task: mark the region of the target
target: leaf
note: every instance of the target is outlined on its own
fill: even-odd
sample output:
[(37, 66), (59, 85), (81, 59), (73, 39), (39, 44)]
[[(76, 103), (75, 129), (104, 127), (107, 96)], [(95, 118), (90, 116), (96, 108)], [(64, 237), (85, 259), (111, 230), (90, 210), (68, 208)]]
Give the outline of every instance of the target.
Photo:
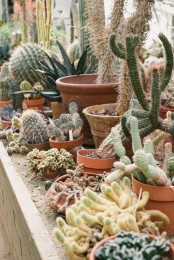
[(68, 75), (72, 75), (71, 68), (71, 63), (67, 53), (59, 41), (57, 41), (58, 46), (62, 55), (62, 57), (64, 61), (64, 62)]

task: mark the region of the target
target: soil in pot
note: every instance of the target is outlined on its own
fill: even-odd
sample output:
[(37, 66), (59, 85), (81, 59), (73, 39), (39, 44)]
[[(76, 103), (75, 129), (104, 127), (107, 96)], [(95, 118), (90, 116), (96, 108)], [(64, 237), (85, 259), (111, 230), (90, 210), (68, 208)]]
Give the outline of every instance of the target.
[(79, 164), (83, 164), (84, 168), (83, 169), (84, 173), (89, 174), (94, 174), (92, 175), (98, 174), (102, 174), (106, 172), (109, 172), (113, 166), (113, 162), (114, 163), (116, 159), (115, 157), (109, 158), (104, 158), (104, 159), (97, 156), (96, 151), (96, 149), (84, 149), (86, 150), (81, 150), (77, 152), (77, 163)]
[(97, 148), (98, 148), (104, 139), (108, 136), (110, 132), (112, 127), (113, 127), (120, 122), (120, 119), (121, 117), (117, 115), (116, 108), (116, 104), (114, 103), (110, 103), (112, 104), (104, 104), (91, 106), (84, 109), (83, 108), (83, 113), (84, 113), (87, 119), (91, 129), (91, 133), (92, 133), (96, 149)]
[(169, 234), (174, 234), (174, 219), (173, 215), (174, 209), (174, 187), (170, 186), (166, 187), (164, 187), (149, 185), (142, 183), (137, 180), (132, 176), (132, 188), (134, 192), (138, 195), (139, 195), (141, 188), (143, 193), (143, 191), (148, 191), (150, 195), (149, 201), (148, 202), (145, 208), (151, 210), (151, 209), (155, 210), (159, 210), (166, 214), (169, 218), (170, 219), (170, 223), (167, 227), (162, 230), (166, 231)]
[[(98, 84), (96, 83), (97, 75), (91, 74), (82, 74), (84, 75), (79, 75), (63, 77), (58, 79), (56, 82), (58, 89), (60, 90), (63, 101), (67, 109), (69, 103), (73, 101), (77, 103), (79, 110), (80, 114), (81, 114), (83, 109), (89, 106), (94, 105), (110, 103), (112, 103), (116, 102), (117, 96), (116, 86), (115, 82), (106, 84)], [(84, 136), (84, 144), (91, 145), (94, 143), (88, 122), (85, 117), (84, 115), (81, 115), (83, 119), (85, 127), (83, 128), (82, 132)]]

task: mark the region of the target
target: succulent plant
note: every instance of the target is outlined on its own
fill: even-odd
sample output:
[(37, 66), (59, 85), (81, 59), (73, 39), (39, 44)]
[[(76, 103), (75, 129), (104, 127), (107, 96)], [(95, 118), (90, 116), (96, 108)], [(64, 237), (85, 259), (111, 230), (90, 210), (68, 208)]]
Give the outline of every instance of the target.
[(0, 116), (2, 120), (7, 121), (11, 121), (13, 117), (16, 117), (14, 116), (19, 117), (21, 115), (21, 111), (19, 108), (16, 112), (11, 105), (7, 105), (7, 106), (2, 107), (0, 111)]
[[(67, 254), (69, 255), (70, 259), (82, 259), (79, 257), (89, 257), (92, 247), (103, 238), (117, 234), (122, 230), (128, 231), (149, 233), (149, 229), (154, 235), (160, 235), (158, 226), (160, 222), (152, 222), (151, 217), (153, 215), (158, 216), (161, 221), (162, 225), (167, 225), (169, 221), (168, 217), (160, 211), (146, 210), (144, 208), (149, 198), (149, 192), (142, 192), (142, 198), (138, 199), (135, 193), (132, 192), (129, 178), (124, 177), (123, 182), (113, 182), (111, 186), (104, 183), (101, 186), (101, 194), (93, 191), (89, 188), (86, 188), (83, 195), (71, 206), (66, 209), (66, 221), (59, 216), (56, 221), (58, 227), (53, 230), (54, 234), (57, 239), (64, 247)], [(144, 220), (145, 216), (147, 217), (145, 222)]]
[(55, 171), (60, 169), (65, 170), (73, 167), (75, 164), (72, 158), (71, 154), (64, 149), (61, 149), (59, 150), (55, 148), (53, 148), (47, 151), (40, 151), (36, 148), (32, 150), (34, 151), (29, 152), (27, 156), (27, 168), (28, 166), (30, 172), (36, 175), (41, 175), (43, 172)]
[(21, 126), (20, 131), (19, 142), (22, 142), (32, 144), (36, 144), (43, 143), (48, 141), (50, 135), (48, 126), (46, 121), (43, 116), (39, 112), (32, 110), (27, 110), (25, 111), (24, 111), (21, 117)]
[(8, 154), (11, 155), (14, 153), (16, 153), (27, 154), (29, 151), (29, 149), (25, 146), (20, 143), (18, 139), (19, 139), (19, 133), (12, 133), (14, 132), (10, 129), (6, 131), (6, 137), (9, 143), (8, 144), (7, 149), (6, 149)]
[(0, 43), (0, 66), (2, 66), (5, 61), (8, 61), (11, 55), (10, 52), (10, 45), (8, 44), (9, 43), (3, 40), (1, 40)]
[(147, 235), (139, 235), (134, 232), (130, 232), (122, 231), (116, 235), (114, 239), (108, 241), (96, 251), (95, 255), (95, 259), (98, 260), (113, 259), (111, 260), (122, 259), (122, 260), (133, 259), (137, 260), (140, 259), (147, 260), (151, 259), (155, 260), (156, 259), (162, 259), (162, 257), (165, 253), (170, 251), (170, 241), (158, 236), (152, 239)]
[(53, 133), (55, 136), (57, 141), (65, 141), (69, 140), (69, 133), (70, 129), (72, 131), (72, 135), (74, 139), (78, 138), (80, 136), (83, 125), (83, 121), (78, 112), (78, 108), (76, 103), (75, 102), (71, 102), (69, 105), (69, 112), (71, 113), (65, 114), (66, 113), (62, 114), (61, 115), (58, 119), (54, 120), (55, 128), (53, 128)]

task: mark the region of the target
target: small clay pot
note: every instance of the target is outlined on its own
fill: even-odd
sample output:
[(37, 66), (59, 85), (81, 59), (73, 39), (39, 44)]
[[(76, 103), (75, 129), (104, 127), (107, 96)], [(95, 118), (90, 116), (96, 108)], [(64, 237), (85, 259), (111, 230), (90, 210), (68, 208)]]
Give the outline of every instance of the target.
[(25, 103), (28, 109), (32, 109), (37, 110), (38, 109), (39, 110), (43, 110), (44, 98), (40, 98), (40, 99), (29, 100), (25, 100)]
[(86, 155), (88, 154), (96, 151), (96, 149), (86, 149), (78, 151), (77, 152), (77, 163), (79, 164), (83, 164), (84, 168), (83, 169), (84, 173), (89, 174), (95, 175), (96, 174), (102, 174), (105, 172), (109, 172), (113, 166), (113, 164), (115, 161), (115, 157), (111, 158), (107, 158), (103, 159), (99, 158), (95, 158), (87, 157)]
[(51, 171), (46, 171), (42, 173), (43, 176), (45, 180), (53, 180), (57, 179), (60, 175), (61, 174), (60, 170), (55, 170), (57, 171), (49, 170)]
[[(103, 239), (94, 246), (91, 252), (89, 260), (94, 260), (96, 259), (95, 255), (97, 250), (107, 242), (110, 240), (116, 239), (114, 238), (117, 236), (113, 235), (115, 236), (108, 237)], [(174, 246), (171, 242), (170, 244), (170, 252), (166, 253), (165, 252), (165, 256), (169, 257), (169, 259), (174, 260)], [(154, 239), (156, 237), (152, 235), (148, 235), (150, 239)], [(138, 235), (143, 236), (148, 234), (143, 234), (141, 233)]]
[(57, 119), (59, 118), (61, 114), (66, 112), (65, 109), (65, 104), (62, 102), (51, 102), (50, 105), (51, 105), (52, 115), (53, 119)]
[(2, 129), (6, 129), (5, 128), (12, 125), (12, 122), (10, 121), (5, 121), (1, 119), (1, 125)]
[(0, 101), (0, 108), (1, 108), (8, 105), (12, 105), (13, 101), (11, 100), (9, 101)]
[(31, 151), (35, 148), (37, 148), (39, 151), (44, 150), (46, 151), (50, 149), (50, 143), (48, 142), (44, 142), (46, 143), (34, 144), (28, 144), (26, 145), (29, 150)]

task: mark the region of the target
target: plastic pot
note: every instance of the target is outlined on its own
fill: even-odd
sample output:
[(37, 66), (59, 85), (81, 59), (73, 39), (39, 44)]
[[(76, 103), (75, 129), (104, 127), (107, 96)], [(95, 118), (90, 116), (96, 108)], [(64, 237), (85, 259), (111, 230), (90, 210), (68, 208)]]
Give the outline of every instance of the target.
[(164, 213), (168, 216), (170, 220), (170, 224), (166, 227), (161, 230), (168, 232), (166, 233), (170, 234), (174, 234), (174, 216), (173, 218), (174, 210), (174, 187), (166, 186), (168, 187), (163, 187), (150, 185), (142, 183), (137, 180), (132, 176), (132, 188), (134, 192), (138, 195), (139, 195), (141, 188), (143, 193), (143, 191), (148, 191), (150, 195), (148, 203), (147, 203), (145, 208), (151, 210), (159, 210)]
[(102, 174), (105, 172), (109, 172), (113, 166), (113, 164), (115, 161), (115, 157), (111, 158), (102, 159), (98, 158), (92, 158), (85, 156), (88, 154), (97, 150), (95, 149), (87, 149), (83, 150), (77, 151), (77, 163), (79, 164), (83, 164), (84, 168), (83, 169), (84, 173), (89, 174), (95, 175), (96, 174)]

